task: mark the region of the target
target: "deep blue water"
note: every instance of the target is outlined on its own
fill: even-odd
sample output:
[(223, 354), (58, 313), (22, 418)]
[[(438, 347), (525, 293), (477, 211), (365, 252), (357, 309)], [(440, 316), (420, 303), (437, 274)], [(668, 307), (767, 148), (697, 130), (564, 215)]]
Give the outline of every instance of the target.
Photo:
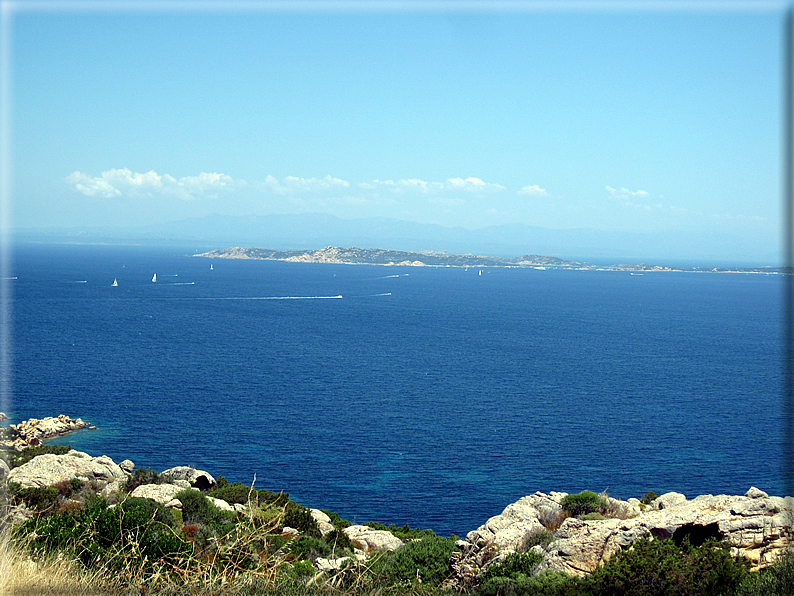
[(184, 251), (135, 247), (22, 246), (15, 249), (13, 273), (13, 396), (11, 422), (61, 413), (86, 419), (100, 428), (63, 437), (59, 442), (159, 471), (175, 465), (192, 465), (230, 479), (286, 492), (304, 505), (336, 511), (346, 519), (429, 527), (439, 533), (464, 535), (517, 499), (532, 492), (602, 490), (620, 498), (640, 497), (645, 491), (743, 494), (752, 484), (774, 495), (782, 492), (781, 373), (781, 277), (766, 275), (662, 273), (634, 276), (621, 272), (504, 269), (478, 270), (301, 264), (194, 258)]

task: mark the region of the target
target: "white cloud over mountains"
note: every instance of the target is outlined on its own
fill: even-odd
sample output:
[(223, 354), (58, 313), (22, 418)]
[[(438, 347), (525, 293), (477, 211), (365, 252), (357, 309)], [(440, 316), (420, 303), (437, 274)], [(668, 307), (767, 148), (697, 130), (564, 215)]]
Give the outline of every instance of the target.
[(232, 178), (224, 174), (202, 172), (197, 176), (190, 176), (177, 179), (167, 174), (161, 175), (152, 170), (146, 173), (134, 173), (127, 168), (106, 170), (98, 177), (93, 177), (87, 174), (77, 171), (66, 177), (66, 182), (76, 190), (87, 196), (107, 198), (122, 196), (169, 196), (183, 200), (192, 200), (204, 197), (215, 197), (220, 190), (232, 186), (234, 182)]
[[(65, 178), (66, 183), (75, 190), (89, 197), (113, 198), (118, 197), (160, 196), (188, 200), (217, 197), (219, 192), (247, 186), (262, 193), (290, 197), (324, 197), (344, 195), (349, 198), (357, 191), (383, 197), (384, 192), (400, 195), (432, 195), (438, 200), (461, 193), (480, 195), (498, 193), (506, 190), (505, 186), (475, 177), (461, 177), (449, 178), (442, 182), (424, 180), (416, 178), (385, 180), (376, 179), (352, 184), (348, 181), (327, 175), (323, 178), (287, 176), (280, 179), (268, 174), (263, 180), (248, 185), (244, 180), (237, 180), (225, 174), (203, 172), (196, 176), (176, 178), (168, 174), (159, 174), (153, 170), (145, 173), (133, 172), (127, 168), (106, 170), (99, 177), (76, 171)], [(518, 194), (545, 196), (549, 193), (536, 184), (519, 189)]]

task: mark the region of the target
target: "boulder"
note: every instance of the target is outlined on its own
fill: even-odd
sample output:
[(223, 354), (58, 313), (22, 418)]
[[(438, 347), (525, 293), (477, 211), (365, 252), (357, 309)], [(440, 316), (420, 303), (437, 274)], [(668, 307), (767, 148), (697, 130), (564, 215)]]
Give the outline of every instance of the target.
[(206, 498), (214, 505), (219, 509), (223, 511), (234, 512), (236, 511), (235, 507), (227, 502), (221, 499), (216, 498), (207, 496)]
[(658, 497), (651, 502), (650, 508), (656, 510), (666, 509), (679, 504), (685, 502), (686, 498), (684, 494), (673, 492), (668, 492)]
[(162, 471), (160, 476), (167, 479), (172, 482), (175, 481), (184, 481), (188, 483), (190, 487), (202, 490), (207, 490), (213, 487), (216, 483), (214, 477), (207, 472), (187, 466), (178, 466)]
[(0, 422), (7, 420), (8, 420), (8, 416), (5, 413), (1, 412), (0, 413)]
[(316, 521), (322, 535), (324, 536), (333, 531), (334, 527), (331, 523), (330, 517), (319, 509), (310, 509), (310, 512), (314, 520)]
[(16, 482), (25, 487), (36, 487), (51, 486), (57, 483), (75, 478), (88, 482), (97, 482), (100, 488), (104, 488), (109, 482), (127, 478), (127, 474), (107, 456), (92, 457), (82, 452), (72, 450), (64, 455), (45, 454), (35, 457), (30, 461), (10, 471), (8, 475), (9, 481)]
[(135, 466), (135, 465), (131, 460), (127, 459), (118, 464), (121, 469), (126, 472), (130, 474), (132, 473)]
[(343, 529), (345, 534), (349, 537), (354, 547), (359, 549), (365, 553), (370, 554), (379, 550), (396, 550), (402, 546), (402, 541), (387, 530), (376, 530), (367, 526), (359, 525), (353, 525)]
[(184, 490), (182, 487), (172, 484), (145, 484), (137, 487), (131, 494), (132, 497), (139, 497), (152, 499), (161, 504), (167, 507), (173, 508), (173, 507), (181, 509), (182, 505), (180, 501), (175, 498), (176, 494)]

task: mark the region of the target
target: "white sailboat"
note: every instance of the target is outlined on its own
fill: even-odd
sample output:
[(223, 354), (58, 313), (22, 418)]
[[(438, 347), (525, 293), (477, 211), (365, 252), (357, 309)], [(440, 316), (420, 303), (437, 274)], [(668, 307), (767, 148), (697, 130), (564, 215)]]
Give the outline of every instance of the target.
[(111, 283), (112, 287), (117, 287), (118, 285), (117, 281), (114, 277), (114, 280), (112, 284)]
[(210, 265), (210, 270), (213, 270), (213, 264)]
[(156, 282), (157, 281), (156, 277), (156, 273), (153, 275), (152, 282)]

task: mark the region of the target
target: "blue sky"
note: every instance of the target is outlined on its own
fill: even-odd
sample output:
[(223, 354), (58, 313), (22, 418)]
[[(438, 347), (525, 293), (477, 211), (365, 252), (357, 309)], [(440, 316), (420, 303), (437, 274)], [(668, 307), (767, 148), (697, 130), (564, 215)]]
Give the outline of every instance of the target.
[(671, 3), (575, 4), (556, 11), (533, 3), (474, 6), (451, 3), (435, 9), (384, 8), (376, 2), (305, 9), (304, 5), (246, 4), (237, 9), (191, 9), (164, 3), (115, 8), (59, 3), (9, 5), (10, 154), (10, 206), (15, 227), (151, 224), (211, 214), (330, 213), (345, 218), (377, 216), (471, 228), (516, 222), (557, 229), (585, 227), (605, 230), (719, 232), (768, 240), (781, 235), (782, 17), (786, 4), (688, 4), (686, 11)]

